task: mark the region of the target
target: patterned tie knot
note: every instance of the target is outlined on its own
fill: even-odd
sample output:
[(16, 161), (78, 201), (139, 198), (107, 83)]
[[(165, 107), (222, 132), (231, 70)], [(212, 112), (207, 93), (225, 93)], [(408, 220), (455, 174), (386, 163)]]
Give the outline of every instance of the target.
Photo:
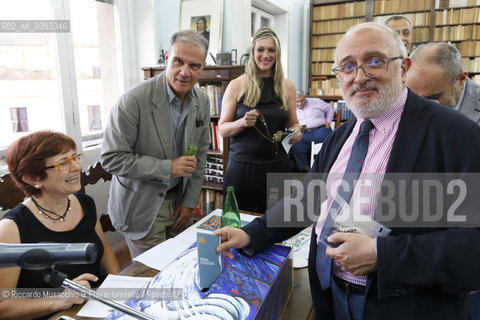
[(372, 124), (371, 120), (365, 120), (365, 121), (361, 123), (360, 127), (360, 131), (359, 135), (364, 135), (368, 134), (370, 130), (374, 127), (373, 122)]

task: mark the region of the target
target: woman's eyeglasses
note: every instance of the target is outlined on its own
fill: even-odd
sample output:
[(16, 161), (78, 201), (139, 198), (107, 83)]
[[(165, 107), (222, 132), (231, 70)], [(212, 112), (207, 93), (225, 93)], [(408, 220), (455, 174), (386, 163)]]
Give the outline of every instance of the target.
[(69, 170), (71, 166), (71, 162), (74, 161), (77, 163), (80, 163), (83, 159), (83, 154), (81, 153), (79, 153), (67, 159), (61, 161), (51, 166), (47, 166), (43, 168), (46, 168), (44, 169), (57, 168), (58, 171), (62, 171)]

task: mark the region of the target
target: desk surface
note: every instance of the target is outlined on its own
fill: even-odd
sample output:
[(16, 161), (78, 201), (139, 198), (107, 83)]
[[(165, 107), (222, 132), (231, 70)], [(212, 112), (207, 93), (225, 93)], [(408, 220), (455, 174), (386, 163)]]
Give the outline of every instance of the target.
[[(294, 284), (293, 289), (280, 320), (288, 320), (292, 319), (307, 320), (315, 320), (309, 287), (308, 272), (307, 268), (294, 269)], [(122, 275), (144, 277), (153, 277), (159, 272), (138, 262), (133, 262), (131, 265), (118, 274)], [(58, 312), (48, 320), (55, 320), (62, 315), (66, 315), (79, 320), (88, 320), (99, 319), (97, 318), (89, 318), (76, 316), (76, 314), (83, 305), (75, 305), (70, 309), (62, 312)]]

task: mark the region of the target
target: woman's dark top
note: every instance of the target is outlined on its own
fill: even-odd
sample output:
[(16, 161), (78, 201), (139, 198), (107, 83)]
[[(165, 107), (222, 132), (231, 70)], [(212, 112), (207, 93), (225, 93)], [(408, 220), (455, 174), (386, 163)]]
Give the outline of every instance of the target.
[[(238, 134), (230, 138), (229, 158), (239, 162), (243, 162), (261, 164), (274, 163), (287, 160), (288, 156), (280, 143), (278, 143), (277, 155), (275, 155), (275, 145), (271, 142), (267, 140), (253, 127), (248, 127)], [(259, 101), (255, 108), (264, 116), (271, 138), (278, 131), (285, 131), (288, 114), (288, 110), (281, 110), (282, 103), (280, 98), (274, 93), (274, 83), (273, 78), (263, 78), (263, 85), (261, 91), (261, 96)], [(243, 95), (237, 104), (235, 116), (235, 120), (242, 118), (247, 112), (253, 109), (243, 104), (245, 95)], [(255, 125), (262, 133), (268, 137), (265, 127), (259, 116)]]
[[(95, 263), (85, 264), (63, 265), (55, 266), (55, 270), (67, 274), (69, 279), (73, 279), (78, 276), (84, 273), (90, 273), (100, 277), (100, 261), (103, 256), (104, 249), (102, 243), (95, 230), (95, 225), (97, 220), (95, 203), (91, 197), (87, 195), (78, 193), (73, 195), (79, 200), (84, 212), (84, 216), (73, 230), (57, 232), (49, 229), (43, 225), (25, 205), (20, 204), (6, 213), (3, 219), (7, 218), (13, 220), (16, 224), (19, 230), (21, 243), (34, 243), (45, 242), (68, 243), (84, 243), (82, 242), (94, 243), (97, 245), (98, 255)], [(50, 287), (41, 280), (39, 271), (21, 269), (20, 275), (18, 281), (17, 288), (46, 288)], [(66, 218), (68, 219), (68, 213)]]

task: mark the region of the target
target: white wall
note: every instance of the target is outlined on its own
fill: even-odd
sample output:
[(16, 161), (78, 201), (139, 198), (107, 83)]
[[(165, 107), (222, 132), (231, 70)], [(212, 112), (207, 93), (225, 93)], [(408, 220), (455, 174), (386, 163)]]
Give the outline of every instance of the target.
[(308, 75), (309, 41), (309, 16), (307, 15), (310, 9), (304, 10), (310, 7), (308, 0), (293, 0), (288, 9), (288, 58), (288, 65), (284, 68), (286, 68), (289, 79), (293, 81), (297, 89), (301, 89), (305, 92), (308, 92)]
[[(275, 30), (281, 39), (283, 56), (282, 63), (287, 77), (294, 82), (295, 86), (305, 90), (306, 82), (308, 75), (308, 67), (305, 63), (308, 58), (308, 40), (305, 44), (304, 34), (309, 32), (309, 24), (304, 21), (310, 17), (304, 17), (304, 8), (309, 6), (309, 0), (284, 0), (278, 1), (260, 0), (267, 3), (269, 7), (277, 7), (275, 17)], [(252, 0), (224, 0), (223, 12), (222, 41), (221, 51), (230, 51), (235, 48), (238, 54), (237, 63), (243, 54), (247, 53), (250, 45), (250, 33)], [(180, 0), (153, 0), (154, 32), (154, 52), (157, 59), (160, 49), (168, 50), (170, 35), (179, 30)], [(144, 0), (134, 4), (135, 7), (145, 5)], [(134, 9), (134, 11), (145, 11), (145, 9)], [(143, 46), (136, 50), (146, 50)], [(156, 65), (155, 61), (148, 65)]]
[(143, 79), (143, 73), (140, 67), (155, 65), (158, 59), (158, 52), (155, 50), (157, 42), (155, 38), (154, 13), (154, 8), (152, 0), (135, 0), (135, 4), (133, 7), (133, 17), (135, 32), (134, 46), (136, 49), (136, 61), (137, 71), (140, 79)]
[[(159, 54), (161, 49), (168, 50), (169, 42), (171, 35), (179, 30), (180, 5), (180, 1), (176, 0), (153, 0), (153, 14), (155, 18), (154, 24), (155, 32), (155, 38), (151, 40), (156, 44), (155, 54), (158, 60)], [(155, 63), (152, 65), (156, 65), (156, 61)]]
[(224, 0), (224, 17), (223, 22), (222, 45), (222, 51), (230, 51), (233, 49), (237, 49), (237, 63), (239, 63), (242, 55), (248, 52), (250, 45), (250, 34), (251, 16), (250, 14), (251, 0)]

